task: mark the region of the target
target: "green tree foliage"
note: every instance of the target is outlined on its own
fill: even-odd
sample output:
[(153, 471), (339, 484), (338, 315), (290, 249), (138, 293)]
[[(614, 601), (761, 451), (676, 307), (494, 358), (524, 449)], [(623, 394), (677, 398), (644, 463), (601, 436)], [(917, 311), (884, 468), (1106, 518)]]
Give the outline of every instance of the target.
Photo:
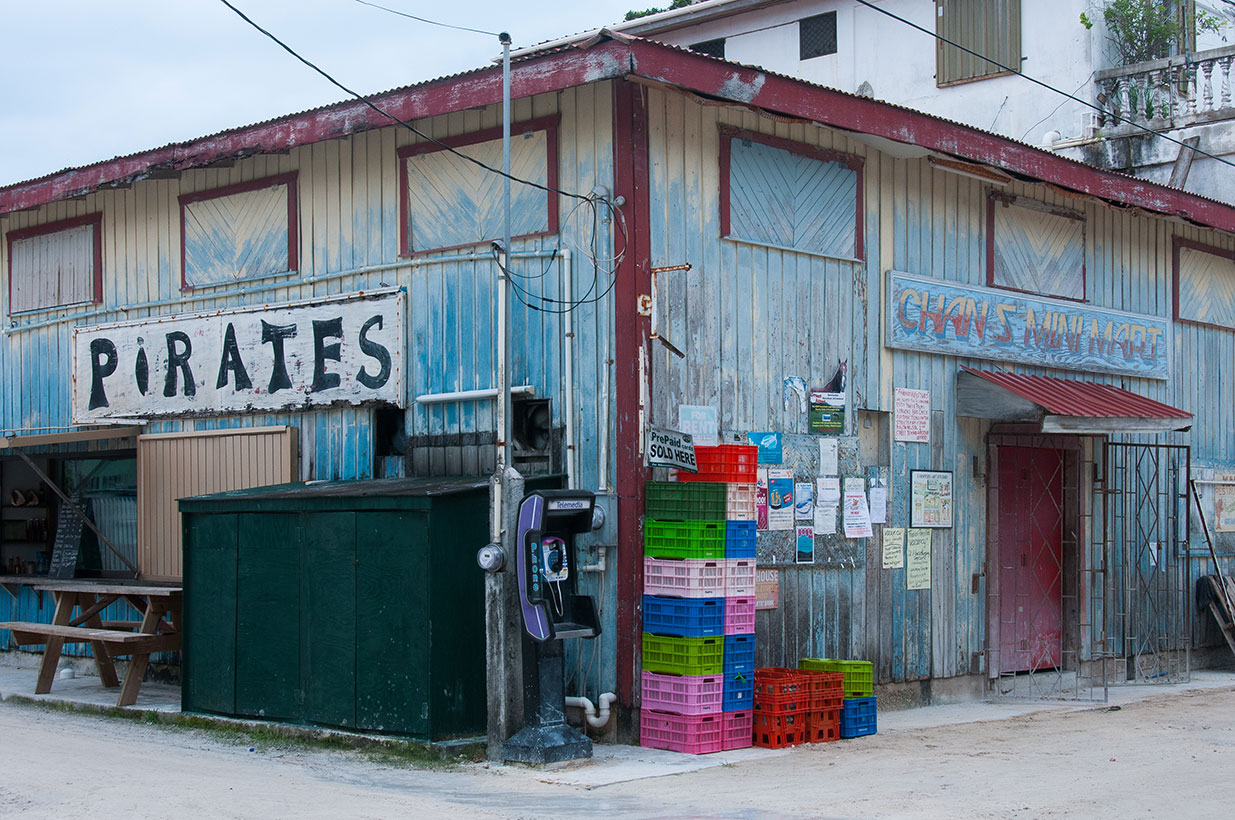
[(660, 13), (664, 11), (682, 8), (691, 5), (694, 0), (673, 0), (666, 9), (656, 8), (649, 8), (642, 11), (632, 10), (627, 12), (625, 16), (625, 22)]
[[(1187, 12), (1188, 6), (1177, 0), (1108, 0), (1099, 4), (1109, 39), (1121, 63), (1129, 65), (1170, 56), (1173, 51), (1178, 52), (1191, 42), (1196, 31), (1219, 32), (1226, 23), (1219, 18), (1204, 11), (1197, 12), (1192, 20)], [(1091, 30), (1095, 21), (1084, 11), (1080, 16), (1080, 23)]]

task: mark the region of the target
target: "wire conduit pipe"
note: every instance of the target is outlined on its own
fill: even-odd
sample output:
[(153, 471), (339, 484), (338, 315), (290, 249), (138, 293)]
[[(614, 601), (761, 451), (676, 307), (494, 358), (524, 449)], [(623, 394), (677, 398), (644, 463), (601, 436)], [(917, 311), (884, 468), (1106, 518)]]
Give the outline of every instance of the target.
[(587, 697), (564, 697), (564, 704), (569, 707), (576, 707), (582, 709), (588, 724), (594, 728), (602, 728), (608, 723), (610, 716), (610, 705), (618, 699), (613, 692), (607, 692), (599, 695), (599, 707), (595, 706)]

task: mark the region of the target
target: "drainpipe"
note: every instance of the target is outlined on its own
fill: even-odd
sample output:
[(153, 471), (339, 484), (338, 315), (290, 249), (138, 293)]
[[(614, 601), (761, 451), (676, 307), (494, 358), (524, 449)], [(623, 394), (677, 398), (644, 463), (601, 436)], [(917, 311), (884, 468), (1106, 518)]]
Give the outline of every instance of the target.
[(611, 704), (616, 701), (617, 697), (614, 693), (608, 692), (599, 695), (599, 709), (587, 697), (566, 697), (564, 701), (566, 706), (581, 708), (589, 726), (596, 728), (603, 728), (609, 721)]

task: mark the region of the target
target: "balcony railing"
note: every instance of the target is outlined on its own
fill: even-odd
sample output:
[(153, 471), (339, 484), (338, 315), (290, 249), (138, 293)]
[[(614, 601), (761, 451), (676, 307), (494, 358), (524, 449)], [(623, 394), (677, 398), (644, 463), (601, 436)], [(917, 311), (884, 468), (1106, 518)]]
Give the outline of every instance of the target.
[(1124, 121), (1130, 120), (1140, 126), (1158, 131), (1235, 118), (1235, 110), (1232, 106), (1231, 72), (1235, 54), (1235, 45), (1199, 52), (1097, 72), (1098, 102), (1103, 111), (1097, 122), (1107, 135), (1140, 130)]

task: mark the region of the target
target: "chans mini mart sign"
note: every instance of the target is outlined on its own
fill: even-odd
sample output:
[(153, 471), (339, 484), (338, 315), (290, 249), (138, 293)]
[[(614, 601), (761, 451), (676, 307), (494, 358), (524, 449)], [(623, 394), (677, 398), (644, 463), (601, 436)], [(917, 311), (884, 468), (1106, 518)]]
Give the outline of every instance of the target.
[(406, 407), (404, 290), (391, 288), (313, 300), (77, 328), (74, 332), (73, 423), (172, 416), (263, 412), (384, 402)]

